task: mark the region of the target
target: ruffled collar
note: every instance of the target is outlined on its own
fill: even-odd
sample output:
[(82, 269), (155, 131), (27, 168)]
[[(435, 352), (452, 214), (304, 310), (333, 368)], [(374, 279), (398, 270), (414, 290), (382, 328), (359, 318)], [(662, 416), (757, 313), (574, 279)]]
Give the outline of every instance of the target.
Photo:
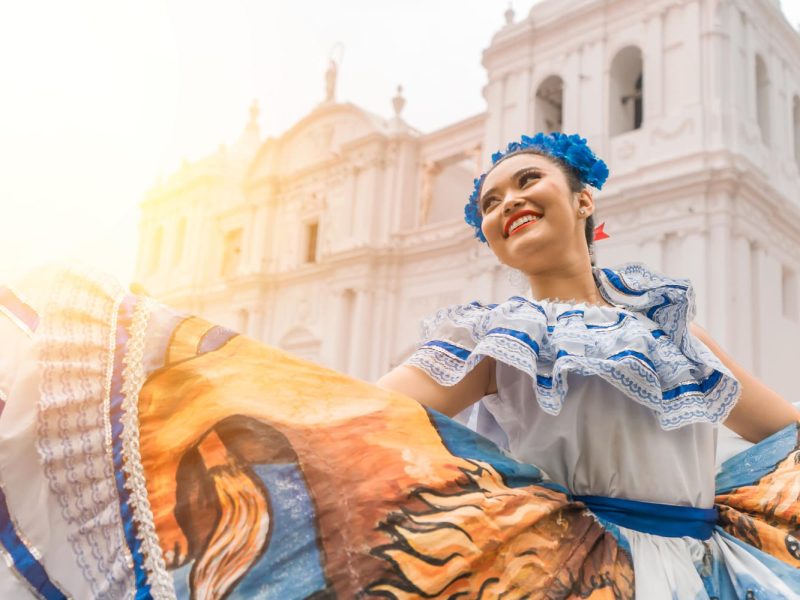
[(694, 293), (689, 280), (670, 278), (652, 271), (640, 263), (631, 263), (614, 268), (596, 268), (593, 273), (601, 295), (611, 306), (543, 300), (514, 296), (499, 304), (471, 303), (444, 308), (424, 324), (424, 342), (408, 362), (423, 369), (442, 385), (454, 385), (486, 355), (512, 366), (531, 376), (539, 405), (549, 414), (559, 414), (567, 394), (569, 373), (603, 378), (630, 398), (652, 409), (664, 429), (673, 429), (690, 423), (703, 422), (719, 423), (726, 418), (739, 395), (739, 384), (733, 376), (706, 347), (689, 333), (689, 324), (695, 313)]
[(670, 289), (692, 296), (688, 300), (694, 310), (694, 295), (690, 281), (686, 279), (671, 278), (652, 271), (642, 263), (627, 263), (613, 268), (592, 267), (592, 272), (598, 292), (607, 304), (593, 303), (555, 297), (535, 298), (530, 291), (523, 296), (527, 301), (542, 305), (553, 305), (557, 307), (580, 308), (622, 309), (641, 313), (652, 307), (655, 294), (659, 302), (665, 300), (661, 292)]

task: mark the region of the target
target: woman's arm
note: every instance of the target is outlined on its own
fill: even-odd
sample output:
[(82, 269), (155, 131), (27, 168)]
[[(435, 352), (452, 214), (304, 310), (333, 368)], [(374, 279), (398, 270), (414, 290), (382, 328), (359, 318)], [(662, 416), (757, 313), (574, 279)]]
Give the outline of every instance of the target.
[(741, 384), (741, 396), (724, 424), (746, 440), (757, 443), (791, 423), (800, 420), (800, 413), (786, 400), (759, 380), (730, 357), (710, 336), (705, 330), (693, 323), (690, 328), (692, 333), (706, 345), (734, 375)]
[(423, 371), (413, 366), (400, 365), (379, 379), (377, 385), (383, 388), (399, 392), (412, 397), (422, 404), (451, 417), (457, 414), (484, 396), (496, 392), (495, 377), (495, 360), (487, 356), (479, 363), (459, 382), (452, 386), (441, 386)]

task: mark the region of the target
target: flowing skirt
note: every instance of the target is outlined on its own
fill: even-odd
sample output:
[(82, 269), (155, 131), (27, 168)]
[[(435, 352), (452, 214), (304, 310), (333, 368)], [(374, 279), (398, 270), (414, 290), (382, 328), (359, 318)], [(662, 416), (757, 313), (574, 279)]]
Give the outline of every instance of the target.
[(622, 528), (598, 517), (533, 465), (517, 462), (476, 433), (408, 398), (286, 354), (231, 331), (126, 292), (110, 279), (54, 270), (0, 290), (0, 398), (5, 404), (0, 420), (0, 549), (7, 562), (0, 570), (0, 597), (87, 598), (396, 598), (796, 598), (800, 589), (800, 425), (792, 425), (724, 463), (717, 480), (719, 519), (710, 540), (663, 537)]

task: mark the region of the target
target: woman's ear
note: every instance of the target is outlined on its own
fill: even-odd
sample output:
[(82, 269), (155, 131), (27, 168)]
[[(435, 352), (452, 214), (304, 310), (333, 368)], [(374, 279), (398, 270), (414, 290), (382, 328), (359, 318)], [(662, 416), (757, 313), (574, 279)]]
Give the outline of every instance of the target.
[(587, 217), (593, 214), (594, 210), (594, 203), (592, 193), (588, 188), (585, 188), (579, 192), (577, 198), (578, 202), (577, 206), (578, 210), (584, 209), (583, 216)]

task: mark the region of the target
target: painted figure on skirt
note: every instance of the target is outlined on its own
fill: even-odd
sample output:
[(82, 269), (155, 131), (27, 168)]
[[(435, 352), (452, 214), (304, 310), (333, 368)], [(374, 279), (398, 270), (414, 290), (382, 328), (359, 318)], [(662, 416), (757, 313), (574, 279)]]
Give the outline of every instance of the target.
[[(512, 145), (477, 182), (465, 216), (501, 261), (526, 273), (533, 294), (487, 305), (476, 303), (443, 308), (426, 323), (426, 335), (415, 354), (373, 386), (303, 360), (125, 290), (103, 275), (60, 269), (43, 270), (0, 290), (0, 486), (0, 549), (8, 559), (0, 572), (0, 597), (159, 598), (796, 598), (799, 593), (800, 442), (796, 410), (741, 369), (700, 330), (692, 327), (693, 295), (689, 282), (661, 276), (638, 264), (603, 269), (591, 265), (593, 187), (601, 188), (608, 172), (579, 136), (537, 135)], [(715, 481), (715, 429), (723, 421), (757, 445), (725, 462)]]

